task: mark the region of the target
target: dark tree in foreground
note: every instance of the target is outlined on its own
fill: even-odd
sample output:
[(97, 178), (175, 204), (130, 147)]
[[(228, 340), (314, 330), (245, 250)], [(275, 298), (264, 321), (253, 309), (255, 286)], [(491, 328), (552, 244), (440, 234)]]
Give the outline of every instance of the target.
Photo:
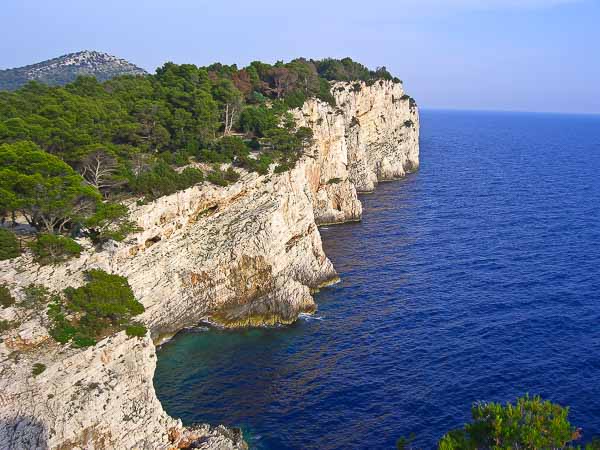
[[(462, 428), (453, 430), (444, 435), (438, 445), (439, 450), (544, 450), (549, 449), (558, 450), (581, 449), (576, 443), (582, 436), (581, 429), (575, 427), (568, 420), (569, 408), (542, 399), (538, 396), (531, 397), (526, 395), (517, 399), (515, 403), (508, 402), (504, 405), (499, 403), (477, 403), (472, 408), (472, 422), (465, 424)], [(416, 449), (412, 444), (415, 437), (412, 433), (409, 438), (400, 438), (397, 442), (397, 450)], [(595, 439), (590, 443), (584, 446), (585, 450), (600, 450), (600, 441)]]

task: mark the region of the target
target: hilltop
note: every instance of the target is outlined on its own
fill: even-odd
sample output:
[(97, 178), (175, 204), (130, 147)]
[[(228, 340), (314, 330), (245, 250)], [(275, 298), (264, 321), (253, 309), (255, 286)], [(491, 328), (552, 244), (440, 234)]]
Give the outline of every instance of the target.
[(93, 75), (100, 81), (104, 81), (119, 75), (129, 74), (138, 75), (148, 74), (145, 70), (123, 59), (101, 52), (87, 50), (69, 54), (34, 64), (12, 69), (0, 70), (0, 90), (15, 90), (32, 80), (36, 80), (49, 85), (64, 85), (74, 81), (80, 75)]

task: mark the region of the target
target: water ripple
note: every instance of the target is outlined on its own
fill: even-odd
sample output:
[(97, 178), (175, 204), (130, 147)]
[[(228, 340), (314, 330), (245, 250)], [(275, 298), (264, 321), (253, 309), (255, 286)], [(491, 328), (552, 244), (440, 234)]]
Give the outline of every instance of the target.
[(506, 401), (529, 391), (571, 406), (572, 421), (583, 428), (587, 436), (600, 434), (600, 187), (600, 119), (596, 117), (545, 115), (425, 112), (422, 117), (422, 165), (419, 172), (401, 181), (381, 184), (375, 194), (363, 196), (364, 222), (321, 229), (326, 250), (342, 277), (342, 282), (318, 293), (319, 312), (289, 327), (237, 332), (218, 330), (182, 334), (160, 348), (155, 384), (161, 401), (169, 413), (187, 422), (206, 421), (244, 427), (254, 449), (362, 449), (393, 448), (397, 437), (415, 432), (422, 448), (432, 448), (443, 433), (467, 420), (472, 401)]

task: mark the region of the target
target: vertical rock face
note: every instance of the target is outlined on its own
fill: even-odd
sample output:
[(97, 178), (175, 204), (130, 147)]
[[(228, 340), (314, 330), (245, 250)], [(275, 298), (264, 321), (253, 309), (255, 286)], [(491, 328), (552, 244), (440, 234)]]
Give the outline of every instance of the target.
[(417, 107), (413, 99), (405, 94), (401, 83), (381, 80), (369, 85), (363, 82), (349, 83), (338, 82), (333, 85), (332, 91), (336, 100), (336, 108), (316, 100), (309, 100), (296, 115), (300, 123), (313, 129), (315, 141), (312, 155), (315, 163), (311, 165), (311, 184), (314, 194), (314, 206), (317, 223), (330, 223), (359, 220), (363, 211), (355, 193), (372, 191), (378, 182), (403, 177), (406, 173), (416, 170), (419, 165), (419, 116)]
[[(368, 85), (364, 83), (336, 83), (332, 88), (338, 105), (334, 107), (317, 100), (309, 100), (295, 114), (300, 125), (313, 128), (315, 142), (293, 169), (283, 174), (244, 174), (236, 184), (224, 188), (202, 184), (141, 206), (131, 205), (131, 217), (143, 230), (126, 241), (96, 253), (90, 249), (77, 259), (61, 265), (39, 267), (27, 256), (0, 262), (0, 283), (6, 283), (17, 298), (30, 283), (42, 284), (55, 291), (83, 284), (82, 272), (95, 267), (125, 276), (147, 311), (139, 318), (148, 326), (155, 340), (207, 319), (230, 327), (294, 322), (300, 312), (312, 312), (317, 308), (310, 293), (338, 277), (323, 250), (317, 225), (361, 219), (362, 208), (356, 192), (373, 190), (378, 181), (400, 177), (418, 167), (419, 116), (415, 103), (403, 93), (402, 84), (384, 81)], [(128, 339), (121, 332), (84, 351), (60, 348), (48, 339), (46, 319), (27, 316), (19, 307), (0, 310), (0, 319), (19, 320), (22, 325), (4, 335), (0, 347), (0, 448), (155, 448), (184, 447), (195, 440), (207, 448), (244, 448), (239, 436), (223, 428), (200, 427), (190, 431), (163, 411), (151, 385), (155, 366), (155, 349), (151, 339)], [(48, 368), (35, 378), (31, 374), (34, 362), (42, 362)]]
[(344, 112), (344, 117), (350, 118), (346, 131), (346, 138), (349, 151), (349, 177), (359, 192), (368, 192), (374, 189), (378, 181), (397, 179), (417, 169), (419, 165), (419, 118), (416, 102), (403, 92), (402, 84), (383, 81), (379, 81), (370, 86), (361, 83), (359, 92), (357, 84), (337, 83), (333, 88), (337, 102)]

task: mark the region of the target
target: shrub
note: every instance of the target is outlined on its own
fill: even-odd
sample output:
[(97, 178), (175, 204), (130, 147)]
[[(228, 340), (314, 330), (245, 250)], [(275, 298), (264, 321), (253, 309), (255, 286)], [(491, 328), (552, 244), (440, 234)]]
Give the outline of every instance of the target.
[(35, 363), (33, 366), (32, 371), (32, 375), (35, 376), (39, 375), (45, 371), (46, 370), (46, 366), (44, 364), (40, 363)]
[(82, 348), (91, 346), (95, 345), (97, 341), (94, 337), (89, 336), (85, 331), (81, 331), (83, 332), (78, 332), (74, 335), (72, 340), (74, 347), (78, 348)]
[(273, 161), (273, 157), (266, 153), (262, 153), (258, 159), (249, 158), (240, 159), (239, 162), (240, 165), (250, 171), (255, 171), (261, 175), (265, 175), (269, 172), (269, 168)]
[(30, 307), (47, 302), (49, 298), (49, 291), (46, 287), (42, 285), (31, 284), (23, 289), (25, 306)]
[(161, 196), (168, 195), (180, 190), (186, 189), (203, 180), (202, 172), (193, 168), (186, 168), (180, 174), (161, 159), (149, 170), (130, 180), (130, 185), (135, 193), (147, 195), (151, 198), (157, 198)]
[[(108, 333), (134, 326), (130, 321), (132, 317), (142, 313), (144, 309), (143, 305), (137, 301), (126, 278), (99, 270), (91, 270), (85, 273), (89, 282), (78, 288), (68, 288), (64, 290), (65, 301), (59, 298), (49, 305), (48, 314), (53, 323), (50, 334), (54, 339), (63, 344), (72, 341), (75, 347), (87, 347), (95, 344), (97, 340)], [(69, 320), (66, 316), (75, 317)]]
[(224, 163), (229, 162), (225, 156), (221, 154), (214, 150), (203, 149), (198, 152), (197, 157), (199, 161), (210, 163)]
[(0, 228), (0, 260), (5, 260), (15, 258), (21, 255), (21, 250), (19, 242), (15, 234), (8, 230)]
[(200, 183), (204, 180), (204, 176), (202, 172), (195, 168), (191, 167), (187, 167), (180, 173), (179, 178), (179, 183), (182, 188), (185, 189), (194, 185)]
[(580, 437), (576, 428), (571, 425), (567, 418), (569, 409), (547, 401), (542, 401), (539, 396), (531, 397), (527, 395), (518, 399), (515, 405), (509, 402), (504, 405), (497, 403), (486, 403), (474, 405), (472, 409), (472, 422), (459, 429), (451, 431), (442, 438), (439, 444), (439, 450), (478, 449), (488, 449), (495, 448), (500, 449), (519, 448), (530, 449), (553, 448), (559, 449), (570, 448), (568, 444)]
[(225, 172), (224, 177), (228, 182), (232, 182), (233, 183), (239, 180), (240, 176), (241, 175), (237, 172), (231, 167), (229, 167)]
[(335, 107), (336, 103), (335, 97), (332, 95), (330, 83), (327, 80), (321, 79), (319, 81), (319, 90), (316, 96), (321, 100), (329, 104), (330, 106)]
[(407, 437), (401, 437), (397, 440), (396, 445), (397, 450), (410, 450), (412, 447), (412, 443), (415, 439), (415, 435), (416, 434), (412, 433)]
[(130, 325), (125, 328), (126, 334), (131, 337), (143, 337), (145, 336), (147, 332), (147, 328), (143, 325), (141, 324), (135, 323)]
[(337, 178), (332, 178), (328, 180), (328, 184), (337, 184), (341, 182), (342, 180), (341, 178), (335, 177)]
[(306, 94), (300, 90), (296, 90), (291, 92), (287, 94), (284, 101), (289, 108), (301, 108), (306, 100)]
[(0, 333), (3, 333), (15, 327), (15, 323), (11, 321), (7, 320), (0, 320)]
[(275, 167), (274, 172), (278, 174), (288, 171), (294, 167), (294, 165), (290, 163), (286, 162), (281, 162)]
[(220, 170), (212, 170), (207, 176), (207, 180), (211, 183), (220, 186), (227, 186), (228, 182), (224, 179), (223, 172)]
[(136, 299), (126, 278), (118, 275), (110, 274), (101, 270), (95, 269), (87, 272), (88, 283), (78, 288), (67, 288), (65, 292), (69, 305), (74, 311), (83, 312), (87, 315), (91, 315), (100, 320), (106, 320), (113, 324), (119, 324), (133, 316), (143, 312), (144, 308)]
[(41, 264), (54, 264), (62, 262), (70, 258), (80, 256), (82, 248), (78, 243), (68, 237), (52, 234), (41, 233), (37, 237), (35, 241), (29, 244), (36, 261)]
[(95, 244), (100, 244), (109, 240), (122, 241), (129, 234), (140, 230), (128, 217), (128, 208), (124, 205), (117, 203), (104, 202), (106, 203), (99, 203), (94, 214), (87, 219), (85, 224), (88, 228), (87, 234)]
[(15, 300), (10, 291), (6, 285), (2, 284), (1, 286), (0, 284), (0, 304), (3, 308), (7, 308), (15, 304)]
[(409, 106), (411, 110), (413, 110), (417, 108), (417, 104), (414, 98), (410, 97), (409, 100)]

